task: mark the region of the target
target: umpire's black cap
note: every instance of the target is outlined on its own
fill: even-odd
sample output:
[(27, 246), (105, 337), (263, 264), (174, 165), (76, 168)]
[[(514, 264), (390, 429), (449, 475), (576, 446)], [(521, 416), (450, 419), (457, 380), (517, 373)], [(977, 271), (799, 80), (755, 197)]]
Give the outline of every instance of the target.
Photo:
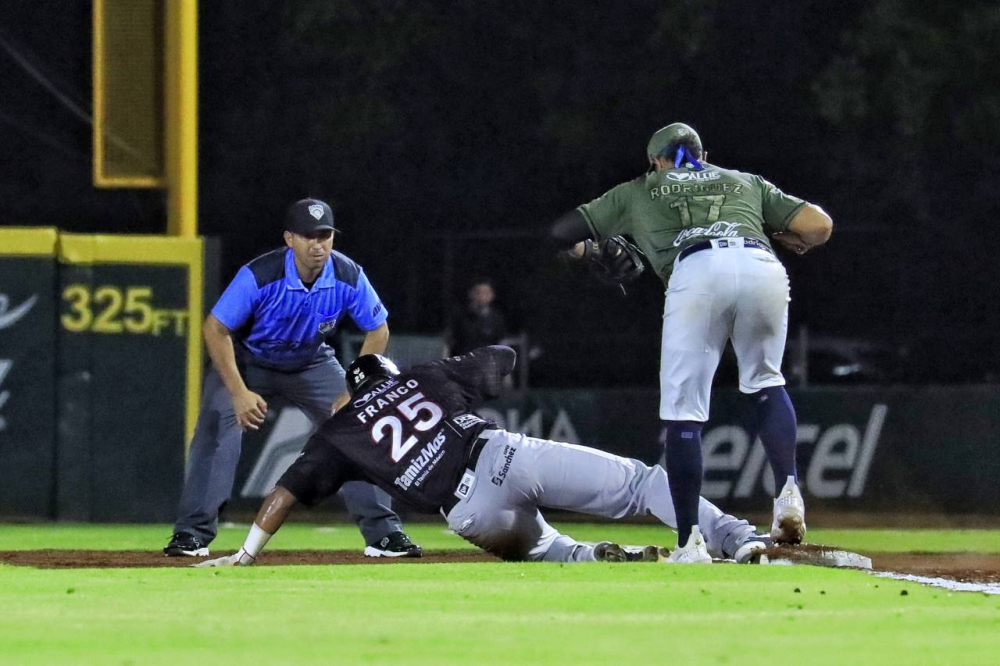
[(320, 231), (334, 229), (334, 219), (332, 210), (328, 204), (319, 200), (308, 198), (296, 202), (288, 209), (285, 221), (285, 230), (304, 236)]

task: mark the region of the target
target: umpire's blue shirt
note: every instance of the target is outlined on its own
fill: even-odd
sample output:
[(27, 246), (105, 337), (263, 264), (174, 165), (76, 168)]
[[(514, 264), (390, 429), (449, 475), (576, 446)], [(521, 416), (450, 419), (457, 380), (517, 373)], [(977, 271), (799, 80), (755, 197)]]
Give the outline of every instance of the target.
[(360, 266), (341, 253), (333, 251), (312, 289), (306, 289), (297, 271), (292, 250), (288, 248), (281, 248), (261, 256), (242, 267), (212, 310), (212, 314), (231, 331), (253, 363), (282, 370), (300, 369), (329, 356), (330, 350), (324, 341), (346, 314), (364, 331), (375, 330), (387, 320), (388, 313)]

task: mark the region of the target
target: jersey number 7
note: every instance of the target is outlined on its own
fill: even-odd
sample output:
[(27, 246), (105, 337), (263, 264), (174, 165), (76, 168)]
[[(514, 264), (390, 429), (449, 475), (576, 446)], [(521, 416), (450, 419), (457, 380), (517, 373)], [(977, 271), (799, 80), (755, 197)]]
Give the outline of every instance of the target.
[[(398, 404), (397, 409), (417, 431), (422, 432), (429, 430), (439, 423), (443, 416), (443, 411), (437, 404), (425, 399), (423, 394), (419, 392)], [(410, 449), (418, 443), (417, 436), (411, 435), (403, 442), (404, 425), (401, 419), (393, 415), (380, 418), (372, 427), (371, 434), (374, 443), (378, 444), (387, 436), (391, 436), (391, 458), (393, 462), (399, 462)], [(422, 419), (418, 418), (422, 412), (427, 412), (428, 416)]]

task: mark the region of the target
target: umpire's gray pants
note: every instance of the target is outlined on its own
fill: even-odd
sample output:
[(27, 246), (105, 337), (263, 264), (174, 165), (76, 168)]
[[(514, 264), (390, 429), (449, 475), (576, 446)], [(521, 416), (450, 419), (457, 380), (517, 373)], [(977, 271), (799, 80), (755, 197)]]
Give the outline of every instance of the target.
[[(178, 509), (175, 532), (185, 532), (197, 536), (207, 544), (217, 536), (218, 511), (231, 495), (241, 450), (242, 431), (237, 424), (230, 394), (213, 366), (205, 380), (201, 408), (193, 440), (190, 447), (184, 487)], [(245, 366), (244, 377), (247, 387), (267, 400), (277, 397), (285, 398), (303, 411), (316, 427), (329, 417), (334, 398), (346, 388), (344, 369), (332, 357), (328, 362), (294, 373), (282, 373), (251, 365)], [(354, 481), (344, 485), (340, 491), (350, 514), (357, 524), (367, 544), (375, 543), (388, 534), (402, 529), (400, 519), (391, 509), (391, 498), (387, 493), (366, 482)]]
[[(618, 519), (638, 515), (653, 515), (670, 527), (677, 527), (666, 471), (660, 466), (649, 467), (641, 462), (585, 447), (538, 439), (498, 429), (485, 444), (476, 466), (470, 491), (445, 515), (449, 527), (468, 541), (506, 560), (536, 560), (574, 562), (594, 560), (593, 547), (561, 534), (546, 522), (539, 511), (539, 507), (566, 510)], [(723, 512), (702, 497), (699, 508), (699, 524), (709, 549), (717, 555), (729, 558), (754, 532), (753, 526)]]

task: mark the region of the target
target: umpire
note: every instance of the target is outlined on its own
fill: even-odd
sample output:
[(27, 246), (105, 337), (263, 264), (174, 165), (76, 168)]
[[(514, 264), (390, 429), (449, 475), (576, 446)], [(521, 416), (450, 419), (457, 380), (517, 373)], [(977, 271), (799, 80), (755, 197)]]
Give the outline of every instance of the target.
[[(264, 420), (268, 399), (281, 396), (300, 408), (317, 427), (348, 399), (344, 370), (325, 341), (346, 314), (366, 333), (360, 354), (383, 353), (389, 338), (386, 310), (361, 267), (341, 253), (333, 251), (334, 221), (330, 207), (322, 201), (307, 198), (291, 205), (285, 218), (284, 247), (258, 257), (240, 269), (205, 321), (202, 331), (213, 366), (205, 380), (200, 414), (190, 450), (186, 476), (173, 537), (163, 551), (168, 556), (208, 556), (208, 545), (216, 536), (219, 509), (230, 498), (240, 454), (243, 429), (257, 430)], [(366, 482), (345, 483), (341, 493), (365, 540), (365, 555), (376, 557), (419, 557), (423, 553), (402, 531), (399, 517), (392, 511), (390, 495)]]

